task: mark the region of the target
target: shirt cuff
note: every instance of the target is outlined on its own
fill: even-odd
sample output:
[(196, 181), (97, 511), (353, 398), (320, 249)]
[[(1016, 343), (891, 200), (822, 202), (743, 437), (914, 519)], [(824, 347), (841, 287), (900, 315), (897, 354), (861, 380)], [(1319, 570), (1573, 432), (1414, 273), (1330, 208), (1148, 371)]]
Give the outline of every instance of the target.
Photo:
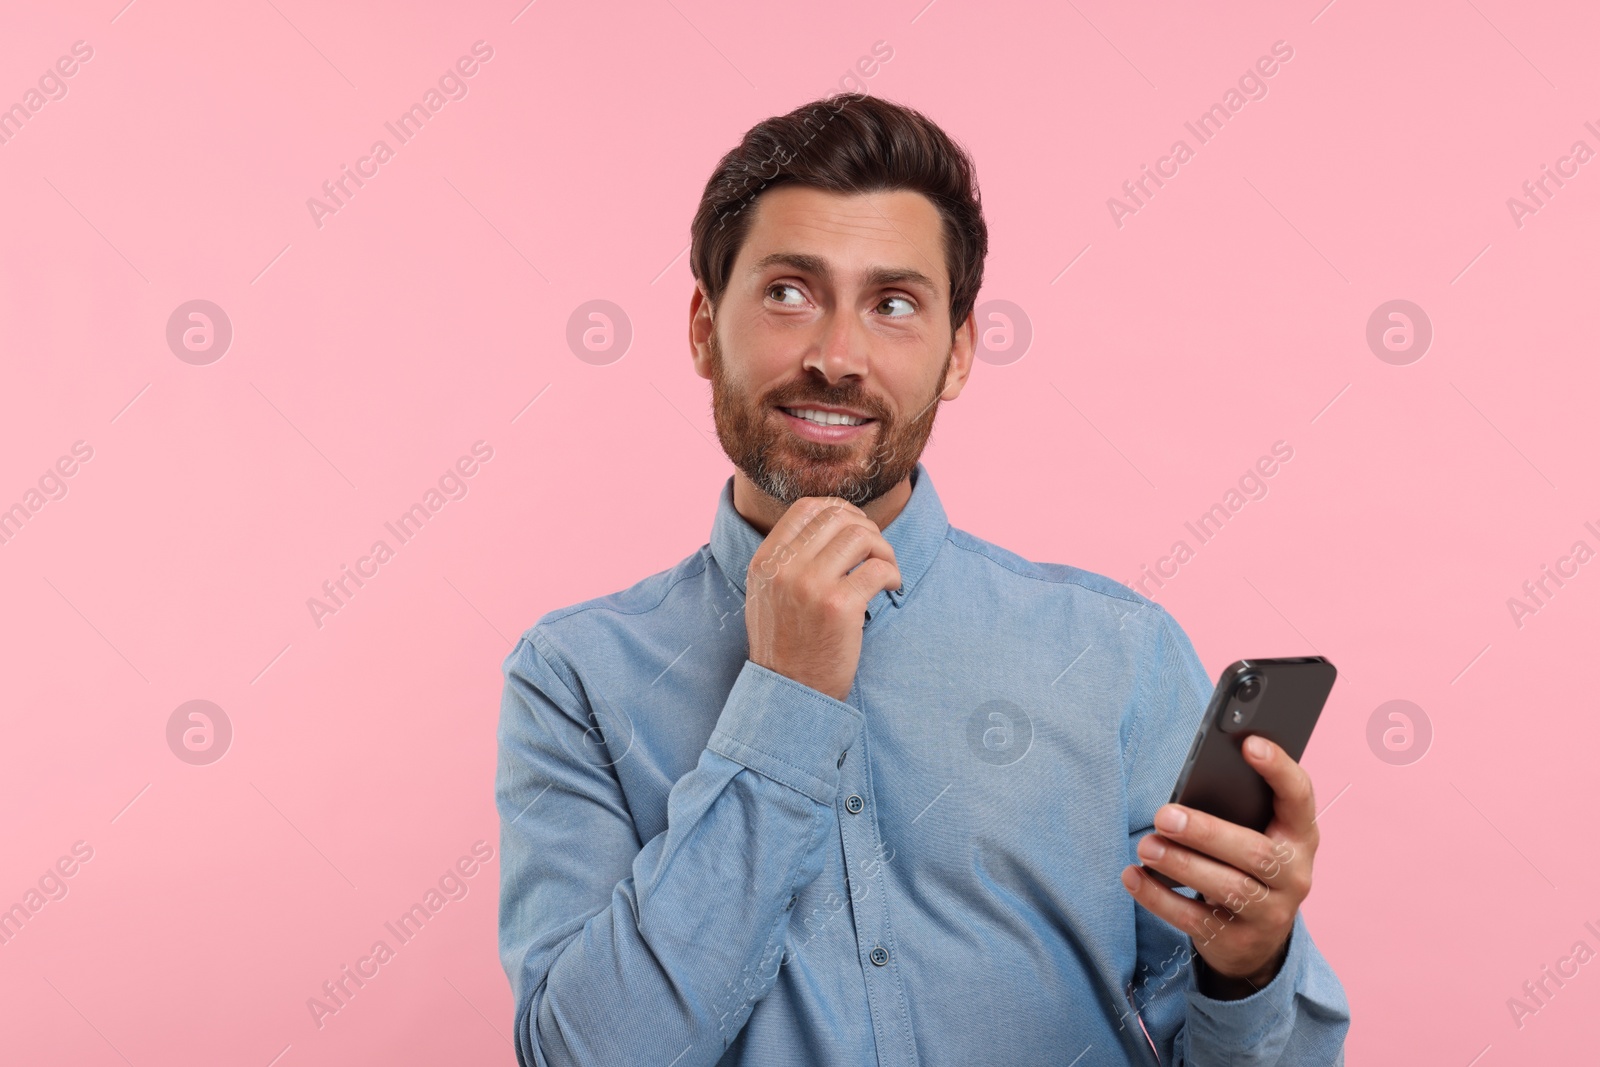
[(865, 719), (860, 710), (747, 659), (731, 690), (707, 745), (710, 750), (798, 791), (827, 806), (833, 805), (843, 755), (859, 733)]
[[(1187, 997), (1189, 1006), (1188, 1021), (1189, 1047), (1199, 1063), (1210, 1061), (1198, 1058), (1200, 1049), (1216, 1049), (1234, 1057), (1223, 1062), (1275, 1064), (1293, 1032), (1295, 995), (1302, 982), (1306, 969), (1309, 937), (1302, 915), (1298, 911), (1290, 934), (1288, 951), (1278, 972), (1270, 982), (1243, 998), (1221, 1001), (1199, 992), (1194, 971), (1191, 967)], [(1241, 1058), (1239, 1054), (1247, 1052), (1249, 1058)]]

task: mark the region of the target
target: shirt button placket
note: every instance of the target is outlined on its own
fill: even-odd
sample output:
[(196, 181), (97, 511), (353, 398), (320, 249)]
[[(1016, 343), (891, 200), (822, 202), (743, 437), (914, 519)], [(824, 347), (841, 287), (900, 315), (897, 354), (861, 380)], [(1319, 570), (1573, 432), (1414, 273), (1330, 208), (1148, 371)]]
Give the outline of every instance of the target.
[[(860, 959), (872, 965), (866, 968), (868, 1002), (873, 1005), (874, 1033), (879, 1050), (903, 1049), (901, 1031), (893, 1020), (898, 1019), (898, 978), (887, 968), (892, 955), (884, 942), (888, 927), (883, 851), (878, 844), (878, 831), (873, 818), (839, 818), (839, 824), (845, 859), (847, 888), (854, 905), (850, 910)], [(847, 776), (865, 785), (865, 757), (851, 764), (853, 771), (840, 773), (839, 791), (844, 795), (842, 806), (849, 816), (860, 816), (868, 810), (864, 794), (852, 791)], [(902, 1051), (881, 1061), (885, 1064), (908, 1064), (915, 1061), (915, 1054)], [(863, 736), (857, 746), (868, 743)]]

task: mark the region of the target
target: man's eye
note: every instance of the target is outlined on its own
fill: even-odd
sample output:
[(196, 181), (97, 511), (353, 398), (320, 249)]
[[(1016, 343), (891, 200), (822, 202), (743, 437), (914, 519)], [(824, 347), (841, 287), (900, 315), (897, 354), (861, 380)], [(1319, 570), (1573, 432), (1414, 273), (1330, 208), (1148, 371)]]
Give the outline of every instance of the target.
[(771, 296), (772, 293), (787, 290), (794, 293), (800, 297), (800, 302), (787, 301), (780, 299), (777, 301), (788, 306), (799, 306), (799, 304), (804, 302), (804, 298), (797, 287), (787, 283), (776, 283), (768, 288), (767, 295)]
[(906, 307), (907, 310), (900, 314), (893, 314), (886, 317), (905, 317), (916, 312), (916, 306), (912, 301), (907, 298), (899, 296), (891, 296), (884, 299), (879, 305), (880, 308), (892, 302), (898, 302)]

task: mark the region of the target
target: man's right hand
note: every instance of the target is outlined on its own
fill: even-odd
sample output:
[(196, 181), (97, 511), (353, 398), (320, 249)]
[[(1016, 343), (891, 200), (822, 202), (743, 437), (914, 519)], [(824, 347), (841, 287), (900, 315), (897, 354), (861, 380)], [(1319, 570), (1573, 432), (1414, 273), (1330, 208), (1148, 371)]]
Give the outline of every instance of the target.
[(837, 497), (806, 497), (795, 500), (754, 553), (746, 575), (746, 619), (750, 661), (844, 702), (849, 695), (859, 665), (865, 605), (880, 591), (898, 589), (902, 583), (893, 549), (876, 524), (859, 508)]

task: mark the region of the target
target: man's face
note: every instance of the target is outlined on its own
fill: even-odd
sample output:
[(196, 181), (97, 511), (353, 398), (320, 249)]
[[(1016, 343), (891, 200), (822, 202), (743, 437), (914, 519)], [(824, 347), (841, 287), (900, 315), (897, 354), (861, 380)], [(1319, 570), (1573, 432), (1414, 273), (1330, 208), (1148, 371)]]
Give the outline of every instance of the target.
[[(958, 396), (972, 363), (971, 320), (952, 338), (940, 216), (926, 196), (906, 191), (843, 195), (792, 184), (766, 191), (751, 208), (752, 222), (713, 322), (692, 324), (691, 338), (704, 334), (703, 349), (697, 343), (696, 368), (712, 382), (713, 413), (720, 442), (732, 461), (761, 490), (785, 506), (803, 496), (837, 496), (861, 506), (896, 487), (912, 471), (930, 435), (940, 400)], [(709, 316), (709, 307), (696, 300), (694, 317)]]

